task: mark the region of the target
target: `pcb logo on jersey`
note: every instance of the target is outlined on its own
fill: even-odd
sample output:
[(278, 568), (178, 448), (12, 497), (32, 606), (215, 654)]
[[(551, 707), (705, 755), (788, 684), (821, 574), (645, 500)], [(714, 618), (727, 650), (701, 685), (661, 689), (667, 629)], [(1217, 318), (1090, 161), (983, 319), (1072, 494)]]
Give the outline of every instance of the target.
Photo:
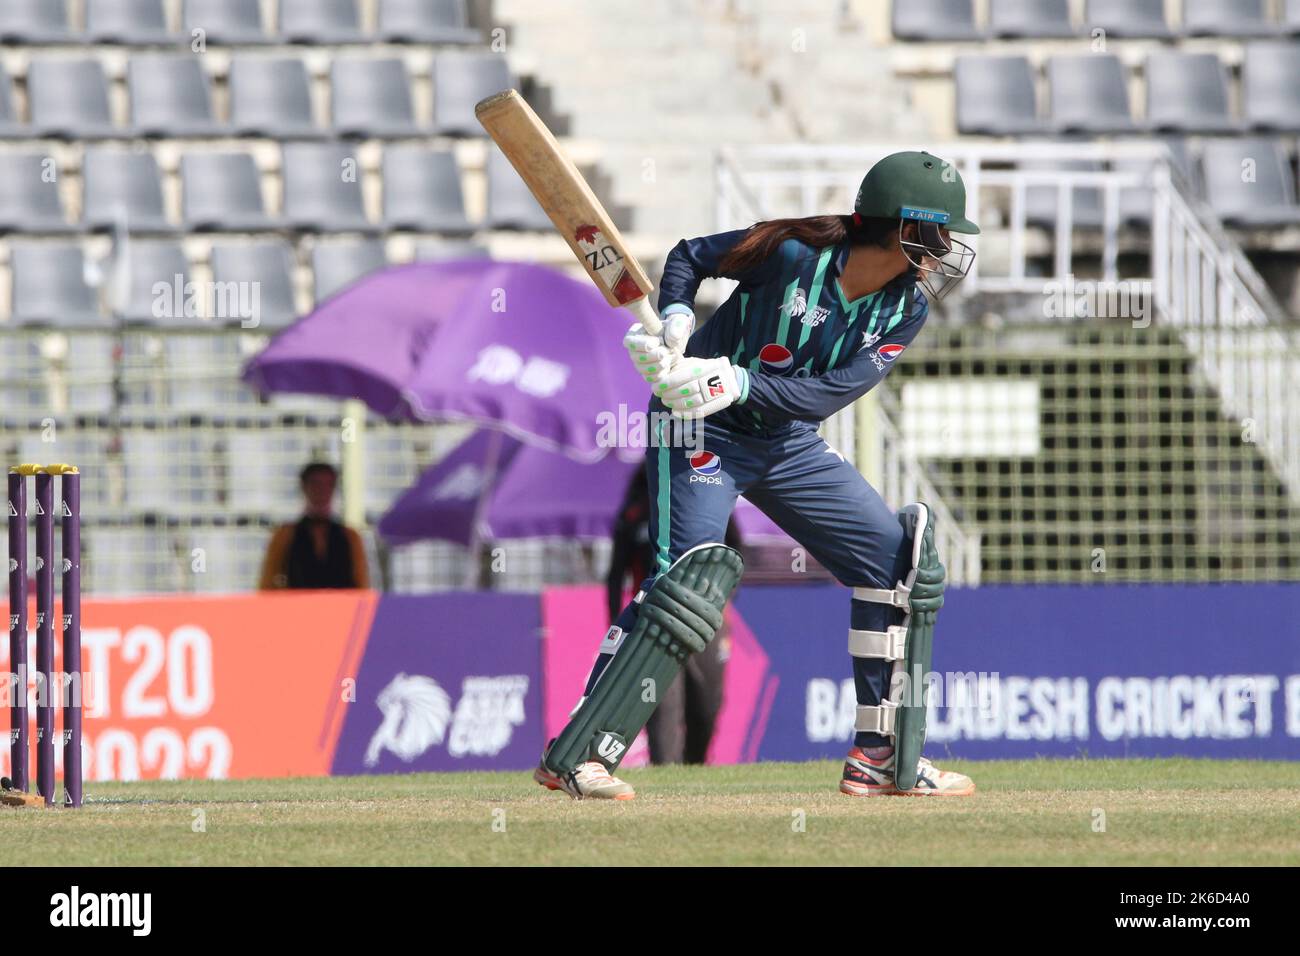
[(712, 452), (700, 451), (690, 456), (689, 463), (693, 472), (688, 481), (693, 484), (697, 483), (715, 485), (722, 485), (722, 480), (720, 476), (722, 462), (720, 456)]

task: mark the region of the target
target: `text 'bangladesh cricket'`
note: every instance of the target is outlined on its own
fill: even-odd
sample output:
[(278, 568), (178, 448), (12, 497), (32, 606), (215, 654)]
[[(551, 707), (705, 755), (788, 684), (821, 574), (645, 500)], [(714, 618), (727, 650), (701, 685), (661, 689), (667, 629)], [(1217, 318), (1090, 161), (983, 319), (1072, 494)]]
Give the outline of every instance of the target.
[[(606, 635), (583, 695), (564, 730), (549, 745), (534, 776), (543, 785), (579, 798), (631, 799), (633, 788), (612, 775), (687, 657), (708, 647), (743, 569), (739, 554), (720, 543), (738, 494), (756, 504), (850, 589), (848, 647), (858, 700), (854, 739), (839, 786), (846, 795), (964, 796), (975, 792), (970, 778), (938, 769), (921, 756), (925, 737), (924, 691), (936, 615), (943, 602), (944, 570), (934, 545), (934, 515), (924, 503), (911, 504), (894, 514), (860, 473), (817, 434), (817, 424), (879, 384), (925, 323), (929, 300), (943, 295), (969, 271), (975, 253), (952, 234), (977, 234), (979, 228), (965, 216), (965, 187), (955, 167), (925, 152), (899, 152), (878, 161), (863, 179), (852, 214), (763, 222), (745, 230), (680, 242), (666, 259), (658, 302), (662, 326), (656, 333), (636, 324), (624, 337), (629, 355), (651, 388), (650, 411), (701, 421), (703, 447), (674, 447), (665, 418), (645, 464), (651, 503), (650, 530), (657, 566)], [(693, 304), (702, 281), (720, 276), (740, 285), (697, 332)]]

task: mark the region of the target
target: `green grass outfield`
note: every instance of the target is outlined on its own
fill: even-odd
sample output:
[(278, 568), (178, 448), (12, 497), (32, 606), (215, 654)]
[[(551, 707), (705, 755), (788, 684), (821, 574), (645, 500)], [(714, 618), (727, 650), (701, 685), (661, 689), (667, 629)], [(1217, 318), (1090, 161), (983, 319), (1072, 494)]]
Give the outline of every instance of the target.
[[(537, 787), (526, 773), (476, 773), (278, 780), (87, 784), (88, 803), (81, 811), (0, 808), (0, 865), (291, 865), (788, 864), (1213, 865), (1300, 865), (1300, 763), (1178, 760), (1044, 760), (950, 764), (975, 777), (980, 792), (965, 799), (850, 798), (837, 793), (839, 762), (629, 770), (623, 775), (639, 789), (632, 802), (576, 802)], [(1105, 832), (1094, 832), (1098, 812), (1104, 813)]]

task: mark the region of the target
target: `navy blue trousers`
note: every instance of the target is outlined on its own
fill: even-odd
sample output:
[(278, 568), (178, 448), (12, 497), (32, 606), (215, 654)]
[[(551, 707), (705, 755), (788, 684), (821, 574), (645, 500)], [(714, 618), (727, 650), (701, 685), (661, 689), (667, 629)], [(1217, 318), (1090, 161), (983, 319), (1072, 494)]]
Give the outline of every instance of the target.
[[(811, 426), (799, 422), (761, 437), (713, 425), (706, 418), (694, 451), (662, 443), (648, 451), (646, 465), (652, 506), (649, 530), (659, 572), (692, 547), (722, 540), (737, 496), (742, 494), (769, 517), (845, 586), (891, 588), (910, 571), (910, 553), (895, 515), (857, 469), (826, 443)], [(878, 705), (889, 684), (891, 663), (851, 657), (858, 704)], [(849, 627), (879, 631), (901, 620), (901, 611), (884, 605), (851, 600)], [(631, 603), (614, 623), (626, 633), (634, 625), (638, 604)], [(860, 746), (887, 745), (887, 738), (858, 732), (854, 741)], [(600, 658), (587, 685), (590, 691), (608, 659)], [(824, 639), (847, 641), (847, 630)]]

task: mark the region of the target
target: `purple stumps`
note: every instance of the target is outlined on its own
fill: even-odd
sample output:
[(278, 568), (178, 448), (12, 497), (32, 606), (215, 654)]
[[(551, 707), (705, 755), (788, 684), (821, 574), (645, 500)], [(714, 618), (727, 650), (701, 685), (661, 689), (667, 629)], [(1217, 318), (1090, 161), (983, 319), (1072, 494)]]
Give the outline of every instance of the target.
[(44, 469), (35, 475), (36, 550), (36, 659), (37, 681), (36, 779), (37, 791), (45, 800), (46, 806), (54, 804), (55, 777), (54, 756), (54, 718), (57, 696), (54, 674), (54, 534), (53, 475)]
[(8, 678), (11, 704), (10, 711), (10, 732), (11, 778), (14, 789), (28, 791), (28, 726), (27, 691), (28, 561), (26, 475), (16, 468), (8, 472), (9, 611), (9, 643), (10, 661)]
[(62, 634), (63, 708), (63, 771), (67, 806), (82, 806), (82, 723), (84, 692), (81, 662), (80, 555), (80, 475), (73, 469), (63, 471), (60, 478), (62, 505), (62, 590), (63, 630)]

